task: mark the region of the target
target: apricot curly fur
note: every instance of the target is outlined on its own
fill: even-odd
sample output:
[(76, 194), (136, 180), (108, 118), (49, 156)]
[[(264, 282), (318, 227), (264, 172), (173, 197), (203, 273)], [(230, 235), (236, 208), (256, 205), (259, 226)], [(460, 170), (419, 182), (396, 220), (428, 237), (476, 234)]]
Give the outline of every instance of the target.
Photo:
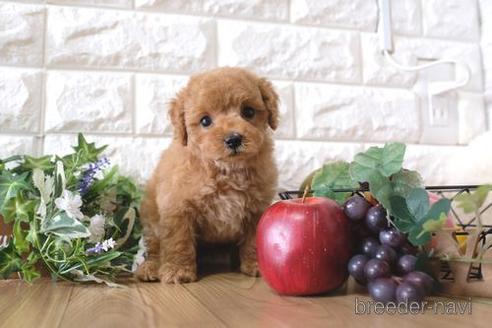
[[(238, 243), (241, 269), (246, 274), (256, 276), (258, 272), (256, 260), (255, 231), (258, 221), (263, 211), (272, 202), (277, 183), (277, 171), (273, 157), (272, 131), (278, 126), (278, 97), (270, 82), (244, 69), (225, 67), (193, 76), (186, 87), (179, 92), (171, 104), (169, 112), (174, 131), (174, 138), (168, 149), (163, 152), (157, 167), (147, 185), (145, 195), (141, 205), (141, 217), (147, 249), (147, 260), (136, 274), (139, 279), (146, 281), (158, 279), (167, 283), (178, 283), (191, 282), (197, 280), (196, 265), (196, 243)], [(236, 154), (224, 145), (224, 139), (232, 133), (239, 133), (244, 139)], [(245, 118), (242, 111), (245, 106), (255, 109), (254, 118)], [(210, 116), (213, 123), (208, 127), (200, 126), (200, 119), (206, 115)]]

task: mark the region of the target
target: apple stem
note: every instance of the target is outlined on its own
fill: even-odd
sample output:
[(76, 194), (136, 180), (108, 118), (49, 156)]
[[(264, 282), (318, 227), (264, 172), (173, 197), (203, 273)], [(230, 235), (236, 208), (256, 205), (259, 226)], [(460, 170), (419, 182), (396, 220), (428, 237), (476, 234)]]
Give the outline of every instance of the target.
[(306, 202), (305, 201), (305, 199), (310, 190), (310, 186), (311, 185), (307, 184), (304, 190), (303, 196), (302, 199), (302, 203)]

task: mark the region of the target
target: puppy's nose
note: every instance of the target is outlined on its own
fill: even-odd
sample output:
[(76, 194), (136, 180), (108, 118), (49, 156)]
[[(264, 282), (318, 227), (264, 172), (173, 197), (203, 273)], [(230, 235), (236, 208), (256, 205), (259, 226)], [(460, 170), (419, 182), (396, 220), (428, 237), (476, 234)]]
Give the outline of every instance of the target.
[(230, 149), (234, 150), (238, 148), (242, 143), (242, 135), (241, 135), (237, 133), (232, 133), (224, 139), (224, 142), (226, 146)]

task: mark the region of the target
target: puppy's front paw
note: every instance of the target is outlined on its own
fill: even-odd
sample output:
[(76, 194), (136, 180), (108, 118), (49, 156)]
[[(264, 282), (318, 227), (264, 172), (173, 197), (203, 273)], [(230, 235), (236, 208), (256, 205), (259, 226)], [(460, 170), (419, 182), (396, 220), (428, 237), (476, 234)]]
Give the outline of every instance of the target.
[(162, 265), (159, 270), (159, 274), (161, 282), (168, 283), (172, 283), (176, 284), (193, 282), (197, 280), (196, 270), (196, 266), (181, 266), (168, 263)]
[(247, 260), (249, 261), (245, 261), (241, 262), (240, 271), (248, 276), (257, 277), (259, 276), (259, 271), (257, 261), (251, 260)]
[(139, 280), (144, 281), (150, 282), (159, 280), (158, 269), (158, 263), (155, 261), (150, 260), (146, 260), (145, 262), (140, 265), (137, 269), (135, 273), (135, 275)]

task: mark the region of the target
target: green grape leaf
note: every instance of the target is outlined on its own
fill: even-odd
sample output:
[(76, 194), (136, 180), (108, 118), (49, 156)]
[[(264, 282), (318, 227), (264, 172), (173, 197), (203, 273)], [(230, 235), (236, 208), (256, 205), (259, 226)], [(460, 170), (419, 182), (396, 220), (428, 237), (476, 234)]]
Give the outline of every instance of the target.
[(62, 213), (52, 218), (43, 221), (43, 225), (40, 232), (44, 233), (48, 233), (50, 232), (54, 234), (68, 239), (81, 238), (89, 237), (90, 233), (88, 229), (78, 220), (68, 216), (64, 211)]
[(390, 198), (394, 193), (393, 186), (388, 178), (384, 176), (378, 172), (374, 172), (366, 181), (370, 183), (369, 184), (370, 191), (375, 197), (382, 205), (385, 209), (391, 212), (391, 207)]
[(421, 221), (422, 222), (424, 222), (428, 220), (433, 220), (441, 218), (443, 214), (447, 216), (451, 208), (451, 202), (449, 199), (443, 198), (433, 204), (429, 211)]
[(406, 201), (408, 208), (410, 212), (416, 219), (418, 221), (425, 217), (429, 210), (429, 197), (428, 193), (425, 189), (421, 188), (414, 188), (409, 194)]
[(389, 177), (394, 174), (400, 171), (402, 167), (406, 146), (401, 143), (390, 143), (384, 145), (381, 161), (382, 161), (382, 165), (379, 169), (384, 176)]
[(423, 180), (418, 172), (405, 169), (403, 169), (398, 172), (392, 175), (391, 180), (393, 187), (395, 193), (404, 197), (407, 197), (413, 189), (418, 188), (423, 188), (424, 186)]
[(488, 195), (488, 194), (492, 189), (492, 185), (483, 185), (479, 187), (473, 192), (469, 193), (463, 193), (459, 195), (455, 198), (458, 207), (462, 208), (465, 213), (470, 213), (478, 211), (480, 209)]
[(415, 270), (424, 272), (428, 272), (430, 270), (429, 265), (429, 264), (432, 259), (432, 257), (426, 252), (420, 252), (415, 256), (417, 256), (417, 260), (415, 264)]
[(391, 196), (390, 199), (392, 214), (394, 218), (394, 223), (398, 229), (404, 232), (409, 232), (415, 224), (415, 218), (408, 208), (406, 200), (401, 196), (395, 195), (397, 196)]
[(408, 238), (411, 243), (416, 246), (423, 245), (429, 241), (431, 237), (431, 232), (435, 231), (441, 228), (447, 217), (451, 204), (449, 200), (444, 198), (435, 203), (429, 208), (429, 197), (427, 191), (421, 188), (414, 188), (406, 199), (400, 195), (390, 196), (391, 210), (391, 214), (393, 217), (393, 222), (397, 228), (403, 232), (408, 233)]
[(430, 241), (431, 239), (431, 233), (424, 231), (420, 225), (416, 225), (411, 229), (410, 230), (408, 235), (408, 239), (413, 245), (418, 246), (424, 245)]
[(349, 173), (349, 163), (338, 161), (323, 166), (313, 177), (311, 187), (315, 196), (323, 196), (335, 200), (341, 205), (351, 193), (349, 192), (334, 192), (333, 189), (355, 189), (359, 187), (358, 183), (353, 181)]
[(410, 229), (408, 238), (411, 243), (416, 246), (423, 245), (430, 241), (431, 237), (431, 232), (437, 230), (442, 227), (446, 219), (448, 214), (451, 207), (451, 203), (449, 199), (443, 198), (433, 204), (429, 211), (421, 218), (415, 222), (415, 225)]
[(366, 152), (357, 154), (350, 166), (350, 173), (353, 179), (359, 182), (370, 182), (369, 180), (376, 172), (385, 177), (389, 177), (401, 170), (405, 151), (405, 145), (400, 143), (388, 143), (383, 148), (377, 147), (370, 147)]
[(446, 221), (447, 217), (448, 216), (444, 213), (442, 213), (440, 218), (438, 219), (429, 219), (425, 222), (423, 223), (422, 227), (424, 231), (428, 232), (432, 232), (440, 230)]

